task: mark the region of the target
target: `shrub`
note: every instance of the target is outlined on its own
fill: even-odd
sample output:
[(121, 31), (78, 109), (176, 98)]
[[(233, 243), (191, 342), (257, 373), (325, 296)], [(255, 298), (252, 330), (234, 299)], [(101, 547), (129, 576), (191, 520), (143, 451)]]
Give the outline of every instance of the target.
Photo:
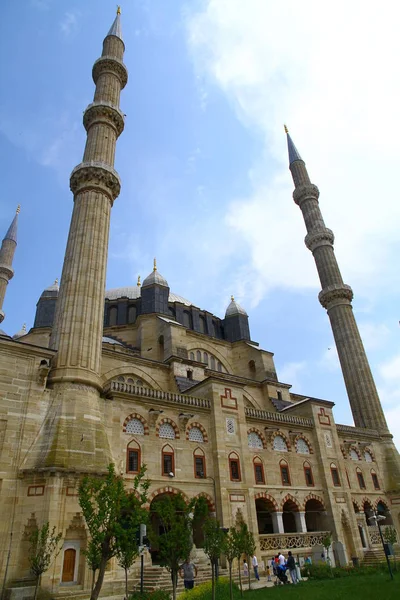
[[(185, 600), (209, 600), (211, 597), (211, 581), (208, 581), (197, 586), (192, 590), (186, 592), (184, 596)], [(216, 598), (219, 600), (229, 600), (230, 596), (230, 590), (229, 579), (221, 576), (216, 584)], [(238, 586), (233, 583), (234, 598), (239, 597), (240, 592)]]
[(353, 566), (331, 568), (330, 566), (324, 563), (305, 565), (301, 570), (302, 576), (317, 580), (326, 579), (331, 579), (372, 575), (387, 571), (387, 566), (385, 562), (372, 566), (353, 567)]

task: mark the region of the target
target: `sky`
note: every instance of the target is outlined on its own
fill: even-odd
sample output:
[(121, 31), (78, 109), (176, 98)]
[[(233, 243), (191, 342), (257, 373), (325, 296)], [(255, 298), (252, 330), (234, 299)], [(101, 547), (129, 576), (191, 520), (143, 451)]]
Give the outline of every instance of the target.
[[(327, 313), (318, 303), (319, 282), (313, 258), (304, 244), (305, 228), (300, 209), (294, 204), (283, 124), (287, 124), (313, 181), (320, 188), (320, 206), (327, 226), (335, 232), (335, 251), (344, 280), (354, 288), (354, 310), (392, 434), (400, 447), (400, 272), (398, 267), (400, 206), (398, 172), (399, 107), (400, 101), (398, 2), (337, 1), (333, 4), (310, 0), (124, 0), (121, 15), (129, 82), (121, 96), (121, 107), (126, 116), (125, 130), (118, 141), (115, 166), (122, 178), (122, 191), (112, 210), (107, 281), (107, 288), (131, 285), (151, 272), (153, 256), (172, 291), (223, 318), (232, 293), (248, 312), (252, 339), (273, 353), (280, 381), (292, 384), (292, 392), (334, 401), (336, 423), (353, 423)], [(14, 262), (15, 275), (8, 287), (2, 328), (12, 335), (26, 322), (28, 330), (33, 325), (36, 303), (43, 289), (60, 277), (72, 208), (68, 174), (81, 160), (85, 142), (82, 113), (93, 97), (92, 64), (101, 54), (102, 42), (115, 16), (116, 4), (107, 0), (3, 0), (0, 45), (0, 159), (3, 171), (0, 198), (0, 234), (5, 233), (20, 203), (18, 245)]]

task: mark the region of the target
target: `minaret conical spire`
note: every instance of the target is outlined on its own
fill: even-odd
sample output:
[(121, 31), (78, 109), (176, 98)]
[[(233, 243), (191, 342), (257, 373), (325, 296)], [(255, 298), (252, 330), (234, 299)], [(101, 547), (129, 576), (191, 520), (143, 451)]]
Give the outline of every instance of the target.
[(71, 172), (70, 187), (74, 195), (73, 211), (50, 344), (57, 352), (49, 378), (53, 382), (78, 382), (100, 389), (100, 367), (102, 343), (105, 283), (111, 208), (120, 191), (120, 179), (114, 168), (116, 142), (124, 127), (124, 116), (119, 107), (120, 93), (127, 83), (127, 70), (123, 62), (124, 44), (121, 38), (120, 15), (119, 9), (115, 20), (103, 43), (102, 56), (94, 63), (92, 74), (96, 87), (93, 101), (84, 111), (83, 124), (88, 134), (82, 162)]
[(285, 132), (287, 135), (288, 152), (289, 156), (289, 165), (296, 161), (302, 161), (300, 154), (297, 149), (293, 142), (286, 125), (284, 125)]
[(114, 21), (107, 35), (110, 36), (114, 36), (118, 37), (122, 42), (123, 40), (122, 35), (121, 20), (120, 16), (121, 14), (121, 10), (120, 6), (118, 6), (117, 11), (117, 13)]
[(319, 297), (320, 304), (327, 310), (335, 340), (355, 425), (359, 427), (377, 429), (383, 434), (388, 434), (388, 428), (368, 361), (359, 332), (352, 308), (353, 291), (350, 286), (344, 283), (339, 268), (333, 248), (334, 240), (333, 232), (325, 226), (318, 202), (319, 192), (318, 187), (311, 183), (304, 162), (296, 150), (298, 157), (295, 161), (290, 160), (291, 147), (293, 158), (294, 145), (285, 127), (288, 136), (290, 168), (295, 186), (293, 194), (294, 201), (301, 208), (307, 231), (304, 243), (313, 254), (322, 288)]
[(15, 215), (4, 237), (0, 250), (0, 323), (4, 320), (5, 316), (3, 309), (4, 300), (8, 283), (12, 278), (14, 274), (14, 271), (12, 267), (14, 255), (17, 244), (17, 235), (18, 217), (20, 210), (20, 205), (18, 205)]

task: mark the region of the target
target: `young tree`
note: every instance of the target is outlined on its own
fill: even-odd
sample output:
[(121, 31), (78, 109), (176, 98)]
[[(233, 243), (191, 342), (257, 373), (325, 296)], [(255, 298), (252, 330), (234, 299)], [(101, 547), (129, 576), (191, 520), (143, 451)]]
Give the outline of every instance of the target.
[(62, 536), (61, 532), (57, 534), (55, 533), (56, 529), (54, 526), (52, 530), (50, 530), (49, 522), (46, 522), (41, 528), (37, 528), (30, 534), (29, 538), (30, 546), (28, 555), (31, 571), (35, 576), (36, 580), (34, 595), (34, 600), (36, 600), (39, 585), (41, 576), (49, 567), (52, 561), (59, 553), (62, 547), (58, 545)]
[(238, 549), (237, 545), (238, 541), (237, 532), (233, 527), (225, 534), (223, 545), (223, 550), (222, 550), (226, 557), (228, 564), (229, 571), (230, 589), (230, 600), (233, 600), (233, 589), (232, 572), (233, 560), (237, 557), (238, 553)]
[(252, 558), (254, 554), (256, 549), (256, 545), (253, 534), (249, 530), (247, 524), (243, 523), (241, 527), (242, 551), (246, 556), (248, 564), (248, 581), (249, 591), (251, 588), (251, 576)]
[(87, 549), (83, 552), (86, 557), (86, 560), (92, 572), (92, 581), (91, 590), (93, 590), (95, 583), (95, 575), (96, 571), (100, 568), (101, 558), (101, 549), (96, 541), (93, 538), (88, 541)]
[(133, 482), (133, 489), (125, 490), (123, 479), (115, 473), (114, 466), (109, 464), (107, 476), (103, 477), (85, 477), (79, 488), (79, 502), (88, 527), (91, 538), (90, 552), (92, 557), (100, 557), (97, 580), (91, 594), (91, 600), (97, 600), (103, 583), (107, 562), (118, 553), (117, 541), (123, 529), (130, 531), (130, 535), (134, 538), (139, 523), (145, 519), (147, 514), (143, 506), (147, 500), (147, 492), (150, 482), (144, 479), (146, 470), (143, 466)]
[(176, 600), (177, 577), (182, 564), (189, 556), (193, 545), (192, 530), (192, 526), (193, 518), (198, 516), (203, 512), (205, 504), (204, 498), (194, 499), (187, 505), (181, 493), (174, 495), (166, 495), (155, 501), (152, 507), (153, 512), (157, 515), (160, 520), (162, 529), (162, 535), (158, 536), (154, 531), (149, 531), (149, 536), (153, 544), (159, 547), (160, 559), (161, 565), (166, 567), (171, 574), (172, 585), (173, 589), (173, 600)]
[(218, 521), (213, 518), (207, 518), (204, 524), (204, 533), (205, 537), (204, 546), (204, 550), (211, 562), (212, 570), (212, 600), (215, 600), (216, 565), (221, 554), (225, 535)]
[(242, 598), (243, 596), (242, 582), (241, 573), (241, 558), (244, 551), (245, 543), (244, 530), (243, 525), (238, 528), (232, 529), (231, 534), (234, 547), (236, 551), (235, 558), (237, 558), (238, 563), (239, 577), (239, 585)]

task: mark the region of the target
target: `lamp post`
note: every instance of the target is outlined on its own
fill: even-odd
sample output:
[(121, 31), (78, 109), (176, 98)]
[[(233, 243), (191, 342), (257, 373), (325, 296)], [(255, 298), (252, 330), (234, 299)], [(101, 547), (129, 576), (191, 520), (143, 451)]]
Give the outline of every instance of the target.
[(381, 528), (380, 521), (386, 519), (386, 517), (382, 515), (379, 515), (375, 510), (373, 512), (373, 516), (369, 517), (368, 520), (375, 523), (377, 525), (385, 555), (385, 556), (387, 563), (389, 572), (392, 580), (393, 580), (393, 575), (388, 555), (386, 551), (385, 544)]

